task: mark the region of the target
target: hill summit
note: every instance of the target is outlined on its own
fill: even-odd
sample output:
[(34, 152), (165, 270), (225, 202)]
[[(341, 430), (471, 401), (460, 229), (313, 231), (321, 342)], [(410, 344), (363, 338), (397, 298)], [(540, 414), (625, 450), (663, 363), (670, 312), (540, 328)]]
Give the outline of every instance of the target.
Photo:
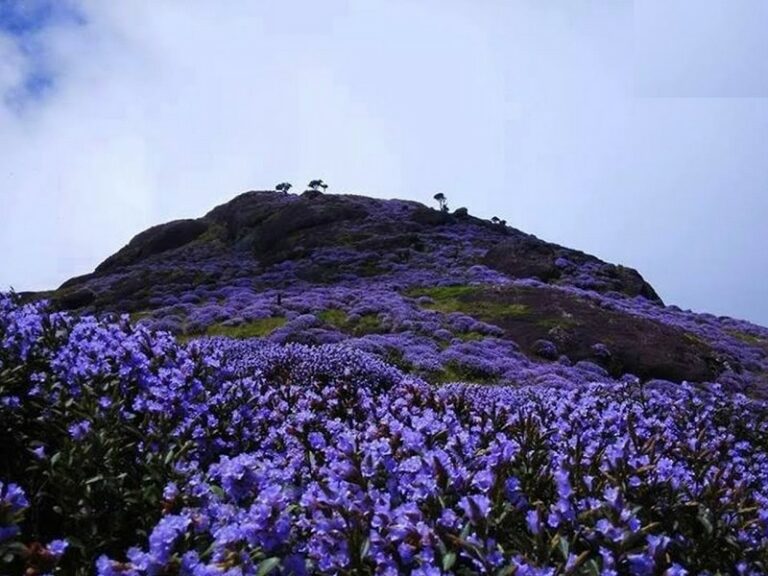
[(195, 219), (174, 221), (145, 230), (87, 275), (72, 279), (48, 295), (58, 308), (90, 313), (129, 313), (134, 321), (173, 333), (184, 339), (217, 336), (319, 345), (340, 343), (375, 354), (404, 370), (432, 382), (460, 381), (516, 385), (606, 381), (634, 377), (644, 381), (652, 380), (726, 383), (734, 389), (760, 395), (768, 379), (768, 330), (745, 322), (667, 307), (651, 285), (635, 270), (544, 241), (502, 223), (472, 217), (465, 208), (448, 213), (415, 202), (309, 192), (300, 195), (268, 191), (247, 192)]

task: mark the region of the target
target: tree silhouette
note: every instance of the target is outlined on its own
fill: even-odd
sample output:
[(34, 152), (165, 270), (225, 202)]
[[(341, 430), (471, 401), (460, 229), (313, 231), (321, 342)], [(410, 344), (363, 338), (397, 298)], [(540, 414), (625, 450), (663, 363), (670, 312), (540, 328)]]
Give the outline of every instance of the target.
[(317, 192), (319, 188), (322, 188), (324, 192), (328, 187), (328, 185), (321, 179), (314, 179), (316, 180), (311, 180), (308, 185), (309, 188)]
[(442, 193), (436, 193), (433, 198), (439, 203), (439, 208), (441, 212), (448, 212), (447, 197)]
[(288, 192), (292, 186), (290, 183), (286, 182), (281, 182), (275, 186), (275, 190), (282, 192)]

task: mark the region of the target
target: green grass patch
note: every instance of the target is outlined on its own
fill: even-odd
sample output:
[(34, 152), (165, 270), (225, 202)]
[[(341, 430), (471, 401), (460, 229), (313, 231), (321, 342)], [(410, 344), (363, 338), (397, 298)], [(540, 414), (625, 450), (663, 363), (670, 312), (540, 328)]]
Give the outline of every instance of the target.
[(536, 321), (536, 325), (542, 328), (549, 330), (556, 328), (562, 328), (566, 329), (578, 327), (580, 324), (575, 318), (564, 316), (554, 316), (542, 318)]
[(469, 332), (462, 332), (454, 333), (454, 336), (460, 339), (465, 342), (476, 341), (482, 340), (487, 337), (486, 335), (475, 331), (471, 331)]
[(130, 313), (129, 316), (131, 324), (135, 325), (142, 319), (151, 315), (153, 311), (146, 310), (142, 310), (144, 311), (139, 311)]
[(326, 324), (330, 325), (343, 332), (357, 336), (362, 336), (368, 334), (381, 332), (381, 325), (376, 314), (368, 314), (361, 316), (359, 320), (355, 322), (350, 321), (347, 315), (343, 310), (332, 308), (320, 312), (315, 315)]
[(225, 225), (216, 223), (217, 224), (210, 224), (205, 232), (196, 239), (197, 242), (202, 243), (208, 243), (225, 240), (227, 233), (227, 228)]
[(352, 332), (357, 336), (361, 336), (367, 334), (376, 333), (381, 330), (381, 326), (376, 314), (366, 314), (361, 317), (359, 321), (352, 326)]
[(323, 322), (339, 328), (344, 328), (347, 323), (347, 313), (340, 309), (332, 308), (321, 311), (316, 316)]
[(760, 346), (768, 343), (765, 339), (744, 332), (736, 331), (728, 331), (729, 334), (735, 338), (747, 344)]
[(222, 336), (232, 338), (240, 339), (266, 336), (282, 326), (286, 323), (286, 317), (270, 317), (256, 320), (237, 326), (226, 326), (222, 324), (215, 324), (206, 328), (205, 335), (210, 336)]
[(472, 370), (455, 362), (447, 362), (441, 371), (432, 373), (427, 376), (428, 381), (438, 384), (442, 384), (459, 381), (486, 384), (496, 383), (497, 379), (496, 377), (476, 370)]
[(493, 299), (493, 295), (481, 287), (460, 285), (461, 286), (445, 286), (430, 288), (418, 288), (408, 291), (407, 295), (413, 297), (427, 296), (434, 301), (429, 304), (424, 304), (425, 308), (445, 313), (460, 312), (471, 316), (490, 319), (502, 317), (518, 317), (528, 315), (530, 311), (528, 307), (522, 304), (504, 302)]
[(405, 293), (411, 297), (417, 297), (426, 296), (432, 298), (435, 302), (455, 299), (461, 296), (474, 294), (479, 290), (476, 286), (457, 285), (455, 286), (424, 287), (412, 288)]
[(397, 367), (405, 373), (410, 373), (414, 371), (413, 365), (405, 359), (402, 351), (395, 348), (389, 348), (384, 355), (384, 360), (388, 363)]
[(707, 341), (703, 339), (699, 336), (695, 334), (688, 332), (687, 331), (684, 335), (685, 339), (694, 344), (705, 345), (707, 345)]

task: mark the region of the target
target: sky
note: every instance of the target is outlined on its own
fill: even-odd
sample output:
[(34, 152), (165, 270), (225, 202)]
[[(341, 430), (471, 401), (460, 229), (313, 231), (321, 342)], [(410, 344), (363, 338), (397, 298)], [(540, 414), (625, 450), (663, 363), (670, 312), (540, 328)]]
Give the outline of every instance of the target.
[(37, 290), (54, 288), (72, 276), (86, 273), (148, 226), (175, 219), (199, 216), (240, 193), (289, 181), (300, 191), (309, 179), (323, 178), (333, 192), (432, 202), (435, 192), (444, 192), (452, 209), (465, 205), (474, 216), (504, 218), (516, 229), (638, 269), (670, 305), (768, 324), (768, 30), (768, 3), (764, 0), (305, 0), (114, 0), (0, 0), (0, 289)]

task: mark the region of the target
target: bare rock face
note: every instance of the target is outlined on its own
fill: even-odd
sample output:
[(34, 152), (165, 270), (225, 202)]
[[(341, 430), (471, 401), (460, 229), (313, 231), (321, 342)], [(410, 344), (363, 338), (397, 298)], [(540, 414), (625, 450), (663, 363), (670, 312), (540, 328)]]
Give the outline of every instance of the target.
[(200, 236), (208, 229), (208, 225), (205, 221), (188, 219), (186, 220), (179, 220), (152, 227), (133, 238), (127, 246), (106, 260), (96, 268), (96, 272), (104, 272), (135, 263), (148, 257), (181, 247), (191, 242)]
[[(686, 381), (707, 381), (717, 377), (722, 367), (718, 355), (710, 346), (679, 328), (654, 320), (603, 307), (588, 299), (575, 294), (548, 287), (511, 287), (491, 290), (480, 289), (469, 291), (457, 297), (468, 309), (480, 309), (480, 319), (493, 322), (504, 330), (507, 337), (535, 356), (553, 360), (562, 354), (574, 362), (585, 360), (604, 365), (613, 376), (630, 373), (645, 379), (658, 378), (677, 382)], [(518, 310), (513, 314), (494, 314), (499, 310), (512, 309)], [(482, 313), (485, 308), (493, 312), (487, 315)]]
[(506, 240), (490, 250), (483, 260), (483, 264), (516, 278), (536, 278), (544, 282), (548, 282), (558, 279), (562, 271), (554, 264), (557, 256), (554, 246), (525, 236), (521, 236), (514, 239)]
[[(487, 252), (482, 263), (515, 278), (535, 278), (548, 283), (555, 283), (559, 280), (586, 266), (590, 268), (592, 272), (582, 287), (600, 292), (617, 292), (631, 297), (638, 296), (661, 303), (661, 299), (650, 284), (648, 284), (636, 270), (603, 262), (595, 257), (540, 240), (532, 236), (520, 234), (503, 241)], [(579, 285), (578, 278), (575, 284)]]
[(86, 288), (81, 289), (75, 289), (71, 291), (61, 291), (58, 295), (53, 298), (53, 303), (59, 310), (73, 310), (85, 307), (91, 305), (95, 300), (96, 296), (94, 292)]

